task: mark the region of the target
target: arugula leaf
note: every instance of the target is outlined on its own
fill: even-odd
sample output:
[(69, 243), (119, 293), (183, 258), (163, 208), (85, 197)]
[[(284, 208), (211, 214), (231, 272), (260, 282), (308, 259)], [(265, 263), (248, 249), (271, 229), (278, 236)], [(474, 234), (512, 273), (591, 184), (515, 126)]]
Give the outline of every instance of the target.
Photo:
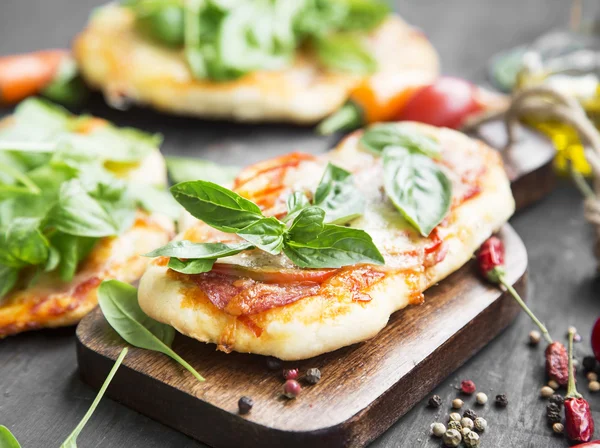
[(64, 108), (54, 105), (48, 101), (37, 98), (30, 98), (20, 103), (16, 108), (11, 118), (12, 122), (10, 126), (0, 129), (0, 140), (7, 141), (44, 142), (50, 141), (60, 132), (64, 130), (68, 123), (70, 115)]
[(65, 182), (61, 187), (58, 203), (51, 209), (48, 221), (48, 225), (55, 228), (60, 231), (71, 235), (91, 237), (99, 237), (115, 235), (119, 232), (118, 226), (103, 207), (83, 189), (80, 181), (76, 180)]
[(11, 222), (7, 228), (0, 232), (0, 264), (11, 268), (18, 269), (28, 265), (35, 265), (45, 263), (49, 255), (49, 243), (45, 236), (39, 230), (39, 221), (34, 218), (17, 218)]
[(15, 285), (18, 279), (18, 270), (4, 265), (0, 264), (0, 299), (2, 299)]
[(444, 219), (450, 208), (452, 197), (452, 183), (431, 158), (420, 153), (412, 152), (405, 148), (388, 147), (383, 154), (385, 191), (395, 206), (408, 221), (424, 236), (428, 236), (435, 227)]
[(315, 41), (317, 57), (322, 65), (332, 70), (360, 75), (367, 75), (373, 73), (377, 70), (377, 62), (355, 35), (344, 33), (339, 33), (322, 37)]
[(325, 221), (329, 223), (342, 224), (348, 222), (357, 217), (363, 214), (365, 207), (365, 201), (362, 195), (355, 185), (351, 173), (335, 165), (329, 163), (317, 188), (314, 197), (313, 204), (322, 208), (326, 214)]
[(113, 329), (126, 341), (136, 347), (160, 352), (172, 358), (185, 368), (200, 381), (205, 380), (197, 371), (170, 348), (175, 335), (175, 330), (170, 326), (156, 321), (145, 314), (140, 307), (137, 298), (137, 290), (130, 285), (116, 280), (104, 280), (98, 290), (98, 302), (105, 317)]
[(313, 239), (302, 242), (288, 240), (283, 250), (286, 255), (298, 266), (304, 268), (336, 268), (361, 263), (384, 264), (384, 259), (368, 234), (363, 230), (329, 224)]
[(234, 192), (211, 182), (196, 180), (177, 184), (171, 188), (172, 195), (183, 207), (195, 217), (203, 221), (210, 226), (227, 233), (236, 233), (250, 226), (263, 218), (262, 212), (257, 205)]
[(197, 274), (211, 271), (216, 260), (217, 259), (203, 259), (181, 260), (177, 258), (171, 257), (168, 263), (168, 267), (173, 270), (181, 273), (188, 274)]
[(360, 138), (359, 143), (363, 148), (376, 154), (381, 155), (388, 146), (403, 147), (411, 151), (417, 152), (435, 158), (439, 157), (441, 151), (438, 143), (435, 139), (420, 132), (406, 125), (398, 123), (387, 123), (383, 124), (377, 124), (367, 129)]
[(311, 206), (301, 211), (294, 220), (288, 231), (289, 239), (296, 242), (301, 242), (303, 243), (314, 239), (324, 228), (325, 211), (319, 207)]
[(249, 250), (255, 247), (251, 244), (246, 242), (235, 244), (213, 243), (196, 243), (186, 240), (173, 241), (144, 255), (147, 257), (155, 257), (162, 256), (173, 257), (183, 259), (214, 259), (234, 255), (245, 250)]
[(62, 281), (67, 282), (73, 279), (78, 266), (81, 261), (86, 258), (96, 243), (98, 239), (65, 234), (58, 231), (51, 239), (52, 246), (57, 250), (59, 254), (58, 273)]
[(240, 167), (222, 165), (201, 159), (182, 157), (166, 157), (168, 171), (171, 178), (176, 183), (188, 181), (199, 180), (197, 179), (213, 182), (219, 184), (228, 184), (233, 181), (236, 176), (240, 171)]
[(127, 347), (122, 349), (120, 354), (95, 398), (90, 407), (80, 422), (59, 448), (77, 448), (76, 440), (86, 424), (88, 422), (103, 396), (126, 355), (128, 351)]
[(17, 440), (14, 436), (6, 426), (0, 425), (0, 448), (21, 448), (21, 446)]

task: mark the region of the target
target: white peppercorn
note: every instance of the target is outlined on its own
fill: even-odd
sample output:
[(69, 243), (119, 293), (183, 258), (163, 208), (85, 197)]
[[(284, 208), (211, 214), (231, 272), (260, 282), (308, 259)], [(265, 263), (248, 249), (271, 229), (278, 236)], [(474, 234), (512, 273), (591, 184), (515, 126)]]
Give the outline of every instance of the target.
[(586, 376), (587, 380), (590, 381), (598, 381), (598, 375), (594, 372), (588, 372)]
[(474, 448), (479, 446), (480, 444), (480, 439), (478, 434), (474, 432), (469, 432), (471, 433), (468, 433), (464, 440), (465, 444), (466, 447), (470, 448)]
[(437, 422), (431, 424), (431, 433), (436, 437), (442, 437), (446, 431), (446, 427), (441, 423)]
[(466, 427), (470, 429), (473, 429), (474, 425), (474, 423), (472, 419), (467, 417), (463, 417), (465, 418), (462, 418), (460, 423), (462, 427)]
[(530, 345), (534, 346), (538, 345), (541, 339), (541, 333), (538, 331), (534, 330), (529, 333), (529, 341)]
[(463, 405), (464, 403), (461, 399), (457, 398), (452, 401), (452, 408), (456, 409), (460, 409)]
[(596, 392), (600, 391), (600, 382), (596, 381), (591, 381), (588, 386), (589, 390), (592, 392)]
[(484, 405), (487, 403), (488, 399), (487, 395), (485, 393), (481, 392), (478, 392), (476, 396), (476, 402), (480, 405)]
[(449, 421), (456, 421), (460, 422), (461, 418), (461, 415), (458, 413), (454, 412), (449, 415)]
[(540, 396), (544, 398), (550, 398), (553, 394), (554, 396), (554, 389), (548, 386), (543, 386), (540, 390)]
[(479, 417), (475, 419), (474, 423), (474, 427), (475, 431), (482, 432), (484, 432), (487, 428), (487, 422), (484, 418), (480, 417)]
[(548, 386), (555, 390), (558, 390), (560, 386), (559, 385), (555, 380), (551, 380), (548, 382)]
[(467, 427), (463, 427), (460, 431), (463, 438), (464, 439), (466, 435), (472, 430)]
[(453, 429), (449, 429), (444, 433), (443, 438), (443, 442), (446, 446), (451, 447), (458, 447), (462, 441), (462, 437), (459, 431)]
[(558, 434), (562, 434), (564, 430), (564, 425), (561, 423), (557, 422), (552, 425), (552, 430), (553, 428), (554, 433)]
[(447, 428), (450, 429), (454, 429), (458, 431), (459, 431), (462, 429), (462, 425), (457, 421), (450, 421), (448, 424)]

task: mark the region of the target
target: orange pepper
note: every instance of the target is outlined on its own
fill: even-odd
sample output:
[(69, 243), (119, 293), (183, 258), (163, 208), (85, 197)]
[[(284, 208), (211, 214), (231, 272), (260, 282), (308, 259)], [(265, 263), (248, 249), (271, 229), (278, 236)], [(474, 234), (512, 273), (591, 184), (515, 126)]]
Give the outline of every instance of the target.
[(36, 52), (19, 55), (12, 55), (0, 57), (0, 103), (7, 104), (14, 104), (29, 96), (37, 94), (42, 90), (53, 80), (57, 73), (61, 63), (69, 54), (67, 50), (44, 50)]

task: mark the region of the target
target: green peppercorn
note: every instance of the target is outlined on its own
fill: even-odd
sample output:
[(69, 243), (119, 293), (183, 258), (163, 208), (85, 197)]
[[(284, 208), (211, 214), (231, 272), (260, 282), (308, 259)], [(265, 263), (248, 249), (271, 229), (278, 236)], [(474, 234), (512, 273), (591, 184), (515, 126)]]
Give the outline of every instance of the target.
[(163, 44), (173, 47), (181, 47), (184, 43), (184, 15), (183, 8), (179, 5), (172, 3), (156, 3), (142, 2), (135, 8), (136, 18), (136, 27), (142, 34)]

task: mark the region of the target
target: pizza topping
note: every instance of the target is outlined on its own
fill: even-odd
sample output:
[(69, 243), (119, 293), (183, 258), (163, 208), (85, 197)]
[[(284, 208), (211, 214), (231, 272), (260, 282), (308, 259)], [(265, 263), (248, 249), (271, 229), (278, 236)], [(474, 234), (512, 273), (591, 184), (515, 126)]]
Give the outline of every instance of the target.
[(137, 131), (115, 128), (107, 122), (88, 117), (75, 117), (63, 109), (41, 100), (30, 99), (20, 104), (13, 115), (11, 124), (0, 129), (0, 256), (0, 298), (12, 290), (21, 276), (33, 279), (42, 272), (53, 272), (64, 282), (70, 281), (99, 238), (118, 235), (134, 224), (138, 207), (178, 216), (177, 206), (166, 192), (150, 186), (122, 180), (123, 174), (156, 151), (160, 139)]

